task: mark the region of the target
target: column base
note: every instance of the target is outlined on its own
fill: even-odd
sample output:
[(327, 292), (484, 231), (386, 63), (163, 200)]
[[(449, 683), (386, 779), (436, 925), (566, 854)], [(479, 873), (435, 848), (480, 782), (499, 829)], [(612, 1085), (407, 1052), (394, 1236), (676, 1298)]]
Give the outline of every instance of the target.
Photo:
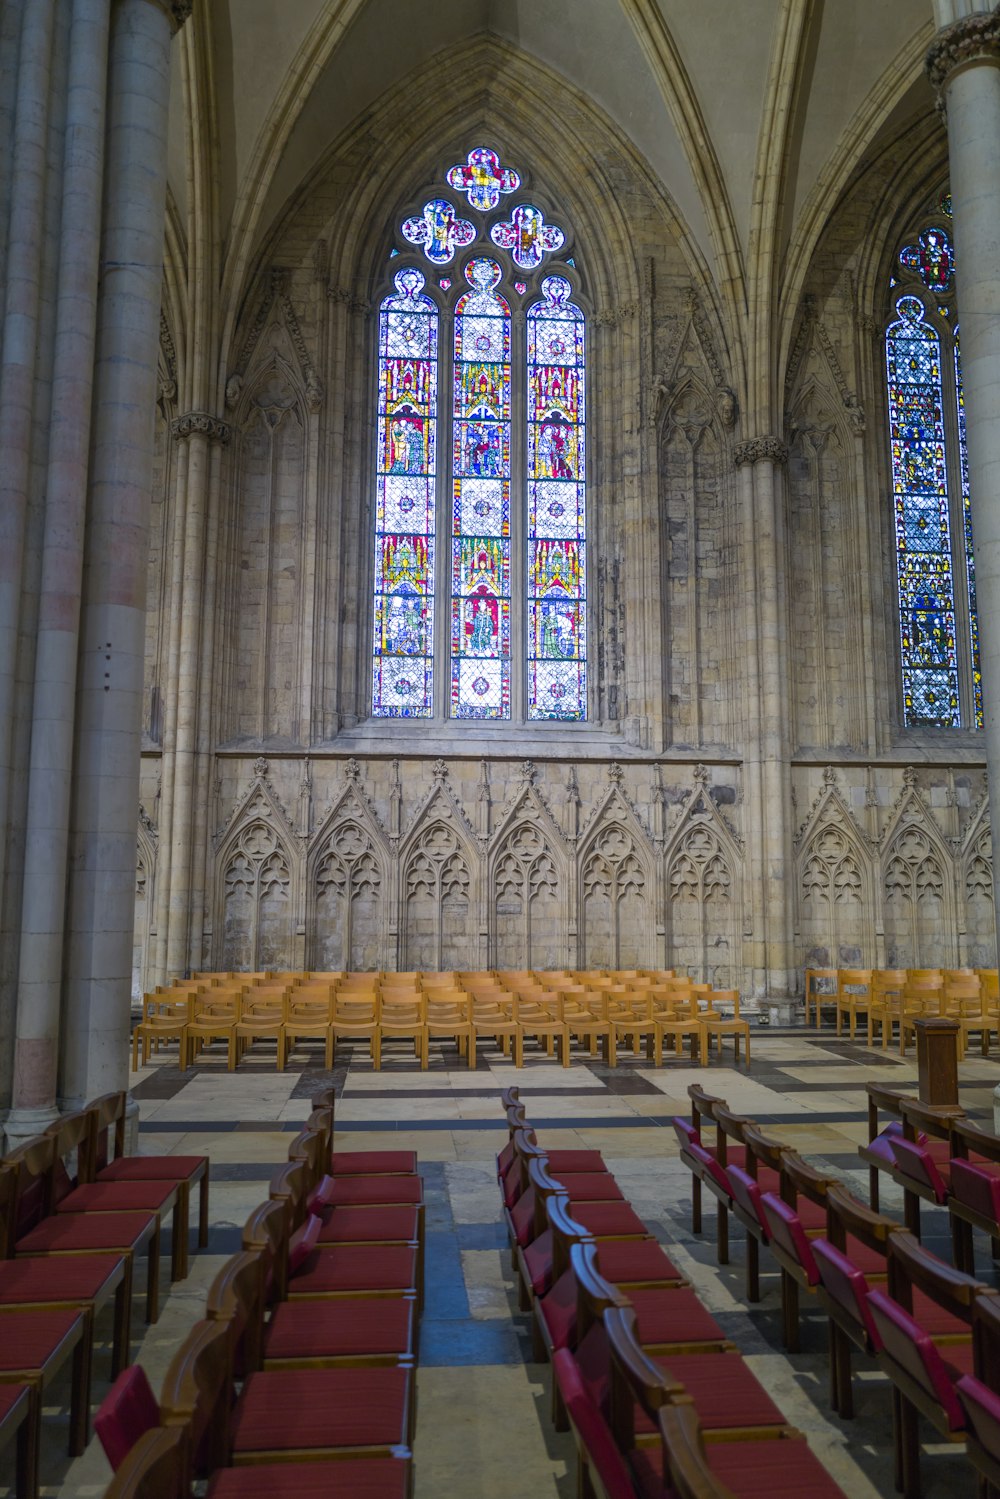
[(45, 1132), (48, 1126), (58, 1118), (60, 1111), (55, 1105), (41, 1107), (25, 1108), (12, 1107), (3, 1123), (4, 1147), (6, 1153), (17, 1148), (32, 1138)]

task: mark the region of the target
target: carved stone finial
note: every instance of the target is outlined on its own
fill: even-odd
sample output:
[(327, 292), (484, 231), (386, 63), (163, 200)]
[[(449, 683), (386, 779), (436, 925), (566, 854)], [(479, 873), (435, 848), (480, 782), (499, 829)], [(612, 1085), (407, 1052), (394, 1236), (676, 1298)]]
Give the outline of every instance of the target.
[(569, 769), (566, 784), (566, 801), (579, 803), (580, 799), (578, 779), (575, 765), (571, 765)]
[(613, 784), (620, 786), (623, 780), (624, 773), (621, 765), (617, 762), (609, 762), (607, 769), (608, 780)]
[(489, 769), (487, 760), (483, 758), (480, 763), (480, 773), (478, 795), (479, 801), (489, 800), (490, 796), (490, 792)]
[(836, 785), (837, 781), (837, 773), (835, 768), (828, 764), (823, 771), (823, 780), (825, 785), (829, 786)]
[(902, 780), (905, 787), (910, 788), (915, 787), (917, 783), (917, 774), (914, 766), (906, 766), (903, 771)]
[(693, 774), (693, 778), (696, 783), (703, 786), (708, 784), (709, 778), (709, 770), (704, 764), (700, 763), (694, 767)]
[(948, 80), (956, 70), (979, 61), (996, 61), (1000, 55), (1000, 15), (995, 12), (963, 17), (941, 31), (929, 49), (925, 61), (925, 68), (932, 87), (940, 94)]
[(533, 761), (529, 759), (525, 759), (520, 766), (519, 775), (521, 779), (526, 781), (530, 784), (534, 781), (536, 774), (536, 768)]
[(360, 776), (360, 765), (357, 759), (352, 756), (347, 759), (344, 766), (344, 773), (346, 778), (350, 781), (356, 783)]
[(734, 463), (738, 467), (748, 464), (755, 464), (762, 461), (767, 461), (777, 465), (785, 465), (788, 459), (788, 449), (786, 444), (775, 436), (767, 435), (745, 441), (737, 445), (734, 450)]
[(253, 767), (254, 775), (261, 780), (267, 777), (269, 770), (269, 761), (264, 757), (259, 757), (253, 761)]
[(444, 759), (439, 758), (434, 761), (432, 772), (435, 780), (442, 781), (448, 776), (448, 766)]

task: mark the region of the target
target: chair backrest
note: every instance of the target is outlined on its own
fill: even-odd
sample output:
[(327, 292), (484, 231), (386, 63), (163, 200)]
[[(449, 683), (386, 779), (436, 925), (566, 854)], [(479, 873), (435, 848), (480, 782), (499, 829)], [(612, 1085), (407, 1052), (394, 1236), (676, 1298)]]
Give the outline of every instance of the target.
[(94, 1178), (94, 1115), (91, 1109), (81, 1109), (62, 1116), (47, 1127), (45, 1133), (54, 1136), (56, 1143), (56, 1161), (53, 1198), (53, 1206), (76, 1184), (91, 1182)]
[[(784, 1159), (789, 1147), (774, 1138), (766, 1135), (757, 1125), (740, 1119), (743, 1141), (746, 1146), (747, 1169), (755, 1178), (762, 1165), (783, 1173)], [(724, 1130), (728, 1119), (735, 1118), (726, 1111), (726, 1118), (722, 1121)]]
[(635, 1310), (630, 1306), (616, 1306), (607, 1308), (603, 1315), (604, 1327), (608, 1342), (611, 1364), (611, 1424), (619, 1449), (625, 1453), (635, 1445), (634, 1411), (637, 1404), (655, 1423), (662, 1405), (684, 1392), (682, 1384), (669, 1378), (648, 1356), (640, 1345)]
[(196, 1476), (203, 1477), (228, 1464), (230, 1456), (230, 1422), (233, 1399), (231, 1356), (232, 1328), (227, 1321), (202, 1321), (195, 1324), (169, 1365), (161, 1391), (161, 1421), (164, 1426), (186, 1425), (190, 1431), (193, 1470)]
[(848, 988), (869, 989), (871, 985), (873, 970), (857, 968), (838, 969), (838, 986), (841, 990)]
[(113, 1470), (118, 1471), (140, 1438), (160, 1425), (160, 1408), (145, 1371), (140, 1365), (131, 1365), (120, 1373), (113, 1383), (94, 1418), (94, 1430)]
[(262, 1203), (250, 1213), (242, 1232), (242, 1248), (249, 1251), (264, 1250), (264, 1267), (265, 1295), (269, 1302), (283, 1299), (287, 1291), (289, 1226), (287, 1203), (275, 1200)]
[(836, 1180), (813, 1167), (793, 1150), (788, 1149), (782, 1159), (783, 1188), (786, 1184), (792, 1188), (792, 1194), (788, 1199), (795, 1205), (800, 1194), (816, 1204), (826, 1207), (829, 1187), (836, 1184)]
[(577, 1316), (577, 1348), (581, 1348), (586, 1338), (596, 1328), (600, 1328), (601, 1338), (605, 1337), (602, 1321), (604, 1313), (609, 1307), (630, 1307), (631, 1303), (623, 1293), (601, 1275), (597, 1265), (598, 1245), (592, 1241), (583, 1241), (572, 1246), (570, 1252), (570, 1266), (576, 1288)]
[(306, 1216), (306, 1203), (311, 1186), (315, 1184), (311, 1179), (308, 1166), (300, 1161), (294, 1161), (279, 1169), (272, 1178), (269, 1191), (271, 1199), (287, 1204), (288, 1219), (291, 1229), (297, 1228)]
[(109, 1151), (108, 1131), (114, 1126), (114, 1135), (112, 1145), (114, 1160), (125, 1154), (125, 1133), (127, 1094), (123, 1089), (102, 1095), (92, 1101), (88, 1106), (94, 1117), (94, 1165), (97, 1173), (108, 1164), (110, 1158)]
[(532, 1190), (534, 1194), (534, 1232), (536, 1236), (544, 1232), (548, 1226), (547, 1205), (550, 1199), (557, 1194), (568, 1198), (567, 1187), (562, 1183), (551, 1176), (548, 1170), (548, 1157), (543, 1152), (529, 1157), (526, 1164), (524, 1180), (524, 1191)]
[(888, 1290), (893, 1299), (912, 1315), (913, 1307), (913, 1287), (917, 1288), (937, 1304), (971, 1327), (973, 1306), (978, 1295), (997, 1299), (998, 1293), (948, 1264), (923, 1247), (913, 1234), (891, 1235), (888, 1242)]
[(577, 1443), (580, 1466), (580, 1493), (588, 1495), (588, 1499), (634, 1499), (635, 1489), (620, 1450), (600, 1408), (593, 1400), (574, 1356), (567, 1348), (555, 1350), (552, 1359), (552, 1372)]
[(1000, 1163), (1000, 1136), (984, 1129), (971, 1120), (965, 1119), (955, 1119), (951, 1126), (952, 1155), (960, 1157), (967, 1157), (970, 1150), (985, 1157), (990, 1161)]
[(570, 1252), (574, 1244), (593, 1241), (589, 1230), (572, 1218), (569, 1206), (569, 1198), (565, 1191), (550, 1194), (545, 1202), (548, 1225), (552, 1233), (552, 1285), (570, 1268)]
[(375, 1027), (378, 1019), (378, 995), (375, 989), (349, 989), (340, 988), (335, 994), (333, 1004), (332, 1021), (339, 1026)]
[(329, 1108), (332, 1112), (336, 1105), (336, 1097), (335, 1088), (328, 1087), (313, 1095), (311, 1099), (312, 1109), (317, 1110)]
[(226, 1321), (230, 1324), (233, 1373), (240, 1379), (260, 1368), (263, 1336), (263, 1322), (266, 1299), (265, 1279), (268, 1255), (263, 1249), (241, 1251), (230, 1258), (216, 1276), (209, 1289), (206, 1300), (206, 1318), (210, 1321)]
[(324, 1130), (314, 1130), (307, 1126), (291, 1141), (288, 1151), (289, 1162), (293, 1164), (302, 1163), (306, 1171), (306, 1194), (320, 1180), (329, 1163), (329, 1133)]
[(660, 1410), (658, 1420), (663, 1452), (663, 1469), (666, 1491), (675, 1493), (678, 1499), (734, 1499), (733, 1491), (713, 1473), (706, 1455), (697, 1413), (691, 1400), (685, 1397), (673, 1400)]
[(34, 1137), (9, 1153), (4, 1163), (16, 1171), (14, 1218), (14, 1237), (19, 1238), (32, 1229), (52, 1211), (54, 1179), (57, 1151), (55, 1136), (46, 1134)]
[(120, 1468), (114, 1475), (105, 1492), (105, 1499), (186, 1499), (190, 1492), (189, 1435), (185, 1427), (164, 1428), (158, 1427), (149, 1431), (137, 1441)]
[(890, 1237), (908, 1232), (901, 1224), (875, 1211), (855, 1197), (843, 1186), (831, 1185), (826, 1193), (827, 1213), (827, 1236), (837, 1249), (844, 1251), (849, 1234), (877, 1253), (885, 1255)]

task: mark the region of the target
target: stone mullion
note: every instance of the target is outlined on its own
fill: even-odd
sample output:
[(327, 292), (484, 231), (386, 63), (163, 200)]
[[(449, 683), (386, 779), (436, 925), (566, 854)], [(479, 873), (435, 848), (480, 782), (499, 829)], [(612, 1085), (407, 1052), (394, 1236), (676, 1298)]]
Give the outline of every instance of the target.
[(702, 726), (697, 553), (698, 531), (697, 470), (696, 454), (704, 429), (696, 428), (683, 433), (686, 444), (686, 487), (687, 491), (686, 512), (687, 536), (687, 618), (691, 719), (691, 742), (699, 747), (702, 742)]
[[(860, 395), (853, 426), (851, 462), (854, 482), (848, 497), (853, 521), (852, 532), (857, 538), (856, 552), (859, 604), (856, 632), (860, 647), (860, 660), (885, 663), (884, 613), (875, 605), (882, 592), (876, 585), (881, 567), (881, 547), (872, 544), (878, 539), (879, 520), (884, 517), (884, 506), (866, 504), (868, 495), (886, 493), (878, 457), (868, 458), (869, 452), (883, 445), (865, 441), (865, 411), (872, 413), (880, 409), (879, 384), (875, 375), (873, 355), (874, 324), (872, 318), (857, 318), (855, 344)], [(868, 754), (877, 753), (880, 721), (877, 699), (877, 674), (874, 669), (863, 673), (857, 692), (860, 747)], [(874, 430), (881, 430), (881, 424), (873, 421)]]
[(190, 835), (192, 842), (192, 877), (188, 967), (192, 969), (204, 968), (210, 961), (210, 938), (214, 928), (214, 918), (209, 902), (214, 864), (209, 813), (210, 788), (213, 775), (213, 749), (217, 740), (222, 711), (217, 695), (218, 681), (215, 666), (215, 643), (218, 615), (220, 529), (222, 524), (218, 497), (226, 492), (224, 480), (230, 467), (224, 462), (225, 446), (215, 441), (210, 449), (209, 503), (205, 541), (197, 714), (197, 732), (195, 744), (195, 797)]

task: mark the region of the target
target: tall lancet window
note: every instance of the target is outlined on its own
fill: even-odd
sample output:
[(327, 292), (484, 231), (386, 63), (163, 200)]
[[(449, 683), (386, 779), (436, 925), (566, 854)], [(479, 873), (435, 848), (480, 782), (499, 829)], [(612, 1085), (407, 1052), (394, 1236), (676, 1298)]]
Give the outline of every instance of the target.
[(523, 177), (488, 146), (475, 147), (400, 218), (379, 315), (374, 551), (373, 716), (484, 721), (583, 720), (587, 717), (586, 517), (586, 318), (568, 230), (524, 191)]
[(971, 518), (953, 246), (950, 233), (950, 198), (944, 196), (914, 237), (901, 247), (891, 282), (891, 313), (885, 336), (904, 719), (906, 726), (982, 727), (982, 703)]

